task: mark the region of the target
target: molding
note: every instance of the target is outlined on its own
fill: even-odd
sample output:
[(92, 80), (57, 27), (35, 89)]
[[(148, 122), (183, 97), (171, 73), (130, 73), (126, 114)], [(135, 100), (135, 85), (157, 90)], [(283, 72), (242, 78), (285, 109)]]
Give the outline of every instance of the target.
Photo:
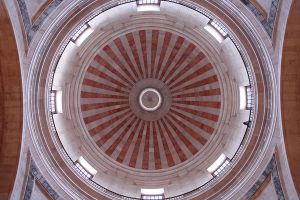
[(45, 20), (51, 13), (63, 0), (53, 0), (40, 14), (33, 23), (30, 18), (28, 10), (26, 4), (25, 0), (17, 0), (22, 18), (26, 34), (26, 36), (28, 44), (30, 44), (35, 34), (39, 29)]
[(32, 159), (30, 162), (30, 167), (27, 180), (25, 192), (23, 200), (30, 200), (31, 198), (32, 193), (34, 185), (34, 182), (37, 181), (43, 186), (45, 190), (49, 195), (52, 199), (57, 200), (55, 199), (60, 199), (59, 195), (57, 194), (40, 172)]
[[(96, 29), (94, 33), (92, 34), (99, 34), (98, 38), (94, 40), (90, 39), (84, 44), (80, 47), (79, 55), (84, 58), (89, 57), (93, 58), (95, 56), (88, 56), (94, 51), (96, 52), (100, 46), (104, 44), (101, 43), (106, 43), (107, 37), (112, 37), (119, 34), (119, 32), (125, 32), (129, 31), (126, 29), (131, 29), (131, 26), (133, 26), (137, 29), (139, 29), (140, 28), (138, 24), (131, 22), (133, 23), (127, 23), (125, 28), (121, 27), (117, 29), (118, 28), (112, 29), (103, 39), (101, 35), (101, 30)], [(183, 171), (189, 168), (193, 169), (192, 165), (195, 166), (200, 166), (200, 165), (205, 162), (198, 162), (202, 160), (201, 159), (205, 161), (209, 159), (208, 157), (216, 152), (216, 148), (212, 148), (214, 152), (211, 151), (201, 152), (199, 158), (192, 161), (190, 161), (191, 165), (183, 165), (180, 167), (184, 168), (179, 170)], [(156, 21), (158, 17), (151, 17), (145, 14), (143, 16), (142, 26), (147, 26), (147, 27), (151, 25), (151, 23), (155, 23), (157, 27), (159, 25), (162, 27), (167, 30), (172, 30), (172, 28), (167, 25), (165, 25), (167, 22), (167, 17), (166, 19), (162, 19), (163, 22)], [(151, 176), (152, 180), (151, 184), (156, 185), (158, 185), (154, 183), (165, 184), (163, 180), (156, 180), (159, 179), (166, 179), (167, 174), (170, 180), (174, 176), (170, 173), (176, 174), (178, 172), (173, 169), (169, 169), (163, 175), (159, 176), (155, 174), (153, 175), (155, 176)], [(113, 166), (111, 167), (104, 166), (106, 162), (107, 161), (102, 161), (100, 155), (97, 160), (97, 154), (93, 154), (90, 158), (93, 162), (91, 163), (99, 163), (97, 166), (103, 165), (106, 169), (102, 171), (109, 171), (113, 169), (114, 171), (115, 166), (110, 163), (109, 164)], [(201, 186), (197, 187), (199, 191), (211, 186), (212, 184), (216, 183), (219, 178), (216, 178), (208, 184), (202, 184)], [(128, 174), (127, 177), (131, 177), (136, 174), (131, 171), (125, 171), (123, 167), (118, 167), (119, 164), (120, 163), (115, 164), (118, 168), (118, 171), (123, 172)], [(81, 66), (85, 66), (80, 68), (80, 72), (76, 72), (83, 75), (86, 67), (88, 67), (88, 65), (89, 61), (83, 61), (81, 62)], [(72, 119), (78, 119), (79, 122), (73, 123), (76, 124), (80, 124), (84, 122), (78, 116), (74, 114), (71, 118)], [(93, 149), (93, 143), (90, 144), (90, 145), (83, 145), (83, 149), (87, 152), (90, 148)], [(144, 181), (144, 180), (149, 178), (147, 177), (142, 180), (140, 180), (135, 183), (143, 185), (147, 185), (150, 184)], [(73, 84), (73, 82), (72, 82), (70, 87), (75, 88), (79, 87), (79, 84)], [(193, 31), (186, 31), (189, 29), (185, 29), (185, 33), (181, 33), (184, 34), (191, 34), (189, 33)], [(75, 105), (73, 105), (69, 106), (72, 108), (76, 107), (77, 103), (71, 103)], [(234, 161), (238, 161), (239, 153), (236, 157), (235, 155)], [(195, 39), (191, 39), (192, 41), (196, 41), (197, 39), (196, 34), (194, 34)], [(89, 144), (89, 139), (85, 139), (86, 143), (87, 144)], [(218, 141), (214, 140), (217, 142), (211, 142), (216, 146), (215, 144), (218, 144)], [(56, 130), (52, 129), (58, 137), (59, 139), (59, 135), (57, 135)], [(86, 136), (87, 135), (89, 135), (87, 131), (84, 130), (80, 132), (87, 132)], [(206, 41), (204, 39), (200, 39), (201, 43), (202, 42)], [(202, 10), (199, 9), (197, 12), (201, 13)], [(76, 91), (76, 89), (71, 89), (71, 91)], [(174, 195), (168, 195), (164, 194), (167, 196), (176, 196)], [(223, 138), (217, 138), (218, 137), (215, 138), (219, 140)], [(200, 43), (198, 40), (197, 44), (198, 44), (198, 42), (200, 47)], [(212, 53), (210, 54), (214, 55), (217, 53)], [(72, 99), (73, 102), (77, 99)], [(140, 22), (141, 24), (141, 20), (136, 20)], [(80, 127), (77, 129), (81, 131)], [(186, 193), (191, 190), (186, 190), (188, 191), (184, 193)], [(109, 24), (112, 26), (115, 24)], [(56, 56), (52, 57), (56, 59)], [(57, 127), (54, 125), (53, 123), (53, 127)], [(65, 147), (61, 147), (62, 150)], [(79, 95), (73, 95), (76, 96), (81, 96)], [(106, 186), (101, 185), (105, 188)], [(98, 48), (95, 48), (95, 44), (96, 46)], [(219, 59), (215, 58), (213, 58), (217, 60)], [(182, 195), (180, 194), (175, 194), (178, 195)], [(181, 2), (182, 4), (185, 2)], [(78, 81), (76, 82), (80, 82), (82, 81)], [(207, 169), (205, 168), (203, 167), (203, 169)], [(138, 173), (142, 173), (144, 172), (140, 172)], [(220, 148), (219, 146), (216, 147)], [(105, 155), (104, 153), (103, 158)], [(213, 49), (212, 46), (211, 49)], [(100, 170), (97, 171), (100, 172)], [(181, 5), (184, 6), (186, 5)], [(173, 32), (175, 31), (174, 29)], [(211, 48), (206, 48), (209, 49)], [(57, 62), (52, 62), (55, 63)], [(65, 103), (68, 104), (70, 103)], [(51, 121), (50, 124), (52, 123)], [(185, 167), (188, 166), (190, 167)], [(100, 174), (102, 173), (97, 173)], [(178, 181), (173, 181), (176, 182)]]
[(282, 0), (272, 0), (272, 2), (270, 10), (267, 17), (265, 17), (265, 14), (261, 12), (261, 9), (257, 7), (256, 1), (248, 0), (241, 0), (243, 4), (245, 4), (251, 11), (261, 23), (271, 39), (273, 36), (273, 32), (275, 25), (277, 13), (278, 13), (279, 9), (280, 1)]
[[(245, 26), (237, 27), (238, 24), (247, 21), (247, 18), (238, 18), (241, 14), (238, 9), (224, 6), (232, 2), (214, 1), (203, 1), (199, 2), (199, 7), (206, 6), (209, 11), (211, 8), (215, 16), (224, 16), (223, 21), (228, 22), (233, 30), (232, 34), (240, 36), (238, 39), (244, 45), (240, 47), (246, 52), (246, 57), (256, 74), (254, 78), (257, 83), (257, 94), (258, 104), (261, 112), (257, 113), (258, 120), (255, 124), (254, 130), (250, 134), (251, 138), (245, 142), (247, 147), (242, 153), (239, 165), (235, 166), (235, 170), (231, 170), (220, 182), (216, 184), (214, 190), (202, 191), (197, 191), (193, 194), (191, 193), (187, 194), (189, 199), (196, 196), (202, 199), (212, 197), (223, 196), (223, 199), (230, 199), (230, 195), (237, 193), (241, 186), (243, 184), (250, 179), (260, 163), (272, 136), (275, 121), (276, 113), (270, 111), (274, 111), (274, 97), (272, 93), (274, 91), (273, 72), (271, 66), (270, 57), (262, 44), (262, 40), (256, 31), (252, 29), (251, 23), (246, 23)], [(46, 81), (46, 77), (49, 72), (49, 65), (53, 62), (54, 46), (58, 44), (65, 35), (63, 35), (64, 31), (69, 33), (74, 25), (77, 21), (73, 17), (81, 17), (90, 12), (92, 3), (80, 12), (76, 9), (77, 14), (71, 13), (73, 21), (59, 21), (61, 15), (54, 19), (56, 23), (51, 24), (43, 34), (38, 34), (36, 38), (43, 37), (39, 43), (33, 44), (34, 53), (31, 58), (31, 63), (27, 88), (28, 99), (27, 110), (30, 110), (28, 118), (31, 136), (33, 141), (33, 145), (36, 150), (41, 162), (37, 164), (44, 164), (50, 175), (53, 175), (54, 182), (48, 175), (48, 179), (53, 185), (71, 189), (66, 191), (74, 199), (78, 199), (77, 194), (85, 195), (90, 197), (103, 195), (107, 196), (111, 195), (105, 190), (95, 191), (76, 177), (72, 172), (67, 164), (63, 162), (61, 157), (59, 157), (60, 149), (53, 148), (56, 144), (52, 140), (54, 137), (47, 128), (46, 118), (45, 107), (45, 87), (50, 83)], [(63, 22), (67, 25), (63, 29), (57, 30)], [(93, 5), (94, 8), (99, 4), (104, 2), (95, 1)], [(62, 170), (66, 172), (61, 174), (65, 177), (57, 177)], [(235, 186), (237, 190), (228, 191)], [(68, 8), (71, 12), (72, 2)], [(222, 5), (217, 7), (216, 3)], [(197, 9), (197, 6), (190, 7)], [(50, 32), (51, 28), (55, 29)], [(269, 76), (262, 76), (267, 74)], [(49, 45), (50, 41), (52, 46)]]
[(275, 153), (272, 157), (272, 158), (264, 171), (258, 179), (258, 180), (253, 186), (246, 194), (243, 199), (251, 199), (259, 190), (263, 185), (265, 180), (270, 176), (271, 176), (271, 182), (272, 180), (275, 187), (275, 189), (278, 199), (279, 200), (285, 200), (285, 198), (284, 193), (282, 188), (278, 171), (277, 166), (276, 157)]
[(53, 1), (54, 0), (46, 0), (40, 7), (34, 15), (32, 16), (31, 21), (34, 23), (41, 15), (45, 10)]
[(263, 8), (259, 2), (257, 1), (259, 0), (250, 0), (250, 1), (258, 10), (262, 15), (265, 19), (266, 18), (268, 17), (268, 11), (264, 8)]
[(41, 15), (45, 10), (53, 1), (54, 0), (46, 0), (34, 14), (31, 18), (31, 21), (34, 23)]
[(255, 193), (254, 195), (249, 198), (249, 200), (256, 200), (264, 191), (271, 182), (272, 176), (271, 178), (271, 174), (269, 175), (268, 175), (264, 181), (263, 181), (261, 185)]

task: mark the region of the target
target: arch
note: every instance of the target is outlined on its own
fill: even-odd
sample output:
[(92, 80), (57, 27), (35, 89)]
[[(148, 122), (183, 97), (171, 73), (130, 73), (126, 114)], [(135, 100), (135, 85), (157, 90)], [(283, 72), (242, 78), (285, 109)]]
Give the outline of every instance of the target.
[(291, 10), (288, 20), (284, 43), (283, 52), (281, 84), (282, 88), (281, 92), (282, 108), (282, 121), (283, 125), (286, 149), (290, 168), (294, 183), (299, 195), (300, 195), (300, 159), (300, 113), (300, 72), (299, 68), (300, 64), (300, 37), (299, 39), (300, 31), (300, 26), (299, 22), (300, 14), (300, 1), (294, 1)]
[(21, 145), (22, 125), (22, 96), (21, 75), (16, 43), (11, 23), (10, 23), (8, 14), (2, 1), (0, 3), (0, 77), (0, 199), (9, 199), (13, 186), (17, 170)]

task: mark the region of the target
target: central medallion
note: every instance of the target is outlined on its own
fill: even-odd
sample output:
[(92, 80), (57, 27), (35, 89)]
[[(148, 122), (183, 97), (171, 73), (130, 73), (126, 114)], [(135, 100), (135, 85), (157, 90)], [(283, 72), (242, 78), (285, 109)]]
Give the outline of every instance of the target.
[(158, 109), (162, 103), (162, 99), (161, 95), (158, 90), (157, 90), (153, 88), (147, 88), (143, 90), (142, 90), (139, 96), (139, 104), (143, 110), (150, 111), (154, 111)]
[(129, 94), (129, 106), (133, 112), (137, 117), (146, 121), (154, 121), (158, 120), (167, 114), (171, 106), (172, 98), (169, 90), (165, 83), (157, 79), (150, 78), (146, 78), (139, 81), (135, 83), (131, 90)]

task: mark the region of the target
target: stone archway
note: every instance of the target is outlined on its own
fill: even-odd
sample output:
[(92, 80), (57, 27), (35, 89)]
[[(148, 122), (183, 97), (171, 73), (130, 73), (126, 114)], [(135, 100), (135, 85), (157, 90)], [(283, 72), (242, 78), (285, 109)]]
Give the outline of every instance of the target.
[(1, 0), (0, 5), (0, 77), (0, 199), (9, 199), (13, 186), (17, 170), (19, 158), (19, 154), (21, 145), (22, 127), (22, 96), (21, 77), (19, 60), (17, 50), (16, 43), (12, 27), (5, 7)]
[(294, 1), (290, 14), (288, 21), (285, 38), (285, 41), (283, 49), (282, 74), (281, 81), (282, 89), (281, 93), (282, 107), (282, 114), (284, 134), (287, 154), (290, 168), (291, 172), (298, 194), (300, 194), (300, 149), (300, 36), (300, 25), (299, 21), (300, 15), (300, 1)]

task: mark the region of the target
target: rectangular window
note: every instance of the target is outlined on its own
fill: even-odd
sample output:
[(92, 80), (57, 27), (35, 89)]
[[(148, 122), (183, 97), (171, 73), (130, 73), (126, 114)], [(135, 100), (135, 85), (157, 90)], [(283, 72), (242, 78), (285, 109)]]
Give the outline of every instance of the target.
[(217, 160), (206, 170), (214, 176), (219, 176), (220, 174), (226, 170), (227, 166), (231, 165), (230, 164), (230, 162), (228, 158), (227, 158), (225, 154), (221, 154)]
[(52, 114), (56, 114), (61, 113), (63, 112), (62, 103), (62, 91), (60, 90), (52, 90), (50, 93), (49, 105), (49, 109)]
[(240, 109), (243, 110), (250, 110), (253, 106), (253, 96), (252, 91), (250, 86), (242, 86), (239, 88), (240, 92)]
[(209, 22), (211, 23), (210, 24), (217, 30), (218, 30), (219, 34), (220, 32), (222, 36), (225, 37), (227, 36), (227, 34), (224, 28), (217, 22), (213, 20)]
[(56, 98), (55, 96), (56, 102), (56, 112), (59, 113), (63, 113), (63, 104), (62, 106), (63, 98), (62, 92), (61, 90), (57, 90), (56, 93)]
[(250, 110), (253, 106), (253, 93), (251, 89), (251, 86), (246, 86), (246, 90), (247, 102), (246, 109)]
[(158, 0), (138, 0), (136, 1), (137, 5), (137, 11), (160, 11), (160, 2), (162, 1)]
[(144, 200), (161, 200), (165, 199), (164, 196), (164, 188), (152, 189), (146, 189), (142, 188), (141, 191), (141, 199)]
[(88, 23), (84, 23), (86, 24), (82, 25), (72, 37), (71, 40), (73, 42), (78, 46), (79, 46), (92, 34), (93, 30)]
[(226, 168), (230, 165), (229, 159), (226, 159), (222, 165), (215, 171), (213, 173), (214, 176), (218, 176), (223, 172), (227, 169)]
[(78, 160), (74, 163), (76, 168), (76, 169), (80, 175), (81, 175), (85, 178), (87, 179), (91, 179), (97, 172), (97, 170), (92, 167), (81, 155)]
[(227, 33), (223, 27), (217, 22), (213, 20), (210, 20), (206, 26), (204, 27), (206, 31), (207, 30), (219, 43), (222, 43), (226, 38), (228, 34)]
[(241, 110), (245, 110), (247, 105), (247, 98), (246, 91), (246, 87), (242, 86), (240, 88), (239, 86), (240, 101), (240, 108)]
[(76, 161), (75, 163), (76, 171), (82, 176), (87, 179), (91, 179), (92, 177), (92, 175), (85, 170), (80, 163)]
[(56, 91), (52, 91), (50, 92), (49, 107), (50, 111), (52, 114), (56, 114), (56, 98), (55, 100), (56, 95)]
[(162, 195), (142, 195), (141, 198), (143, 200), (163, 200), (164, 198), (164, 196)]
[(137, 5), (150, 5), (148, 4), (160, 5), (160, 0), (137, 0)]

